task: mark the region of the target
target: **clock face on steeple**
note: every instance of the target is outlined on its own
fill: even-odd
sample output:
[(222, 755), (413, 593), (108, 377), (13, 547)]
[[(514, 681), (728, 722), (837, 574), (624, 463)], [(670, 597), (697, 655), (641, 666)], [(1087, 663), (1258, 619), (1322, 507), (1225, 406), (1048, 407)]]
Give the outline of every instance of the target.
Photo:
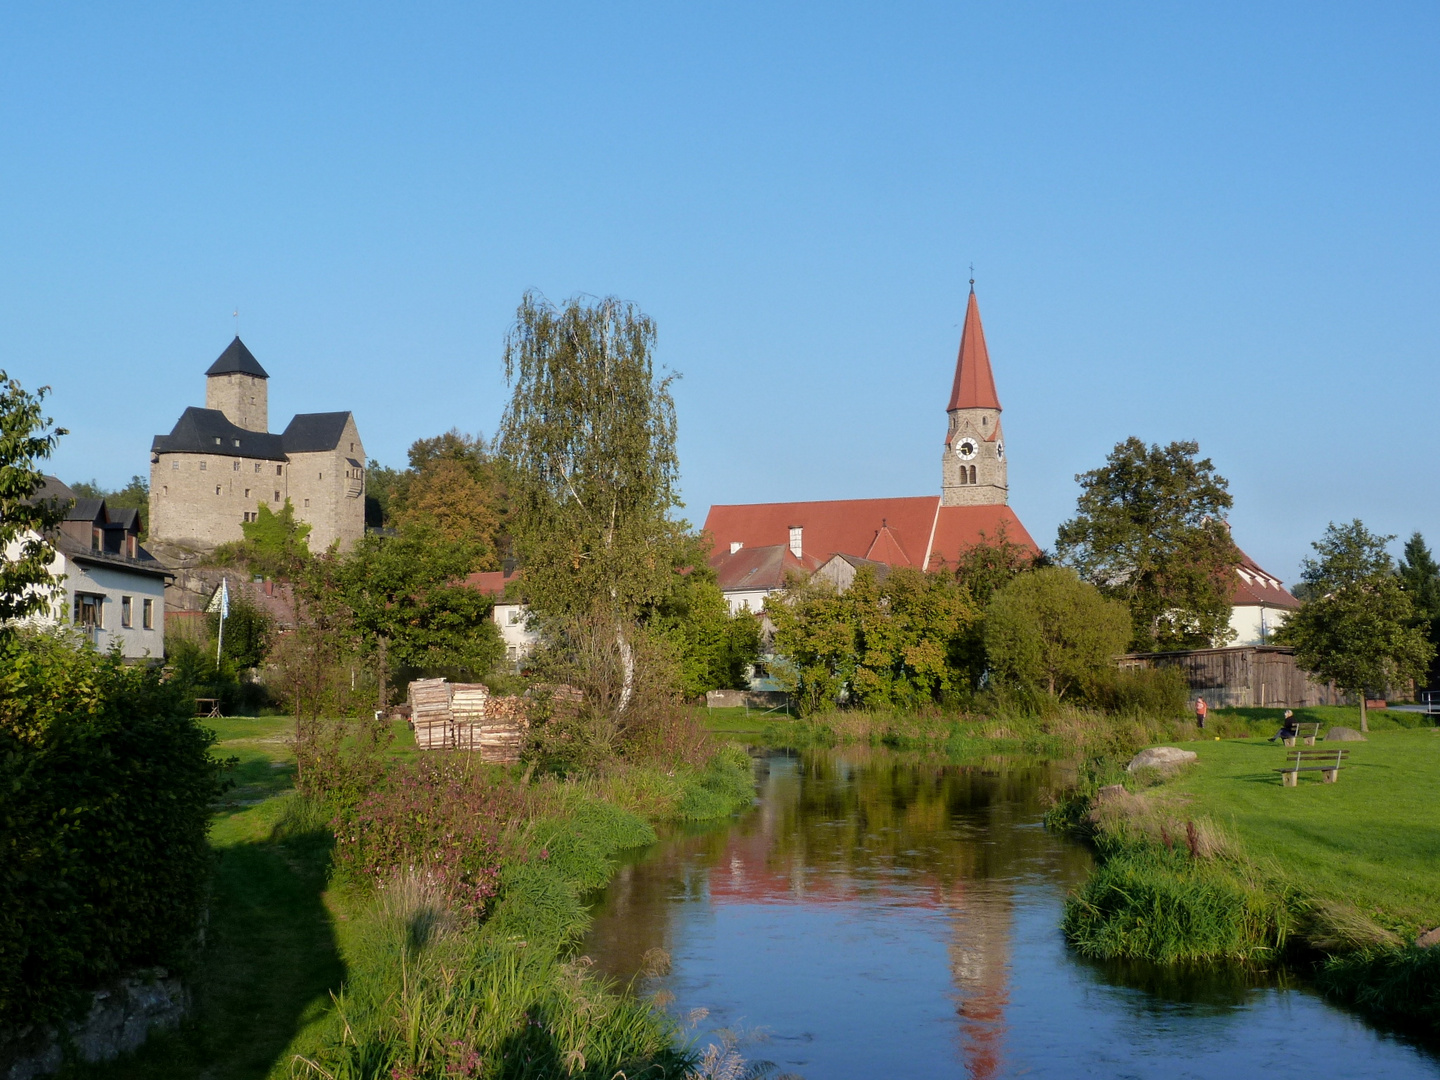
[(956, 453), (963, 460), (969, 460), (975, 457), (978, 449), (976, 441), (972, 438), (966, 437), (959, 442), (956, 447)]

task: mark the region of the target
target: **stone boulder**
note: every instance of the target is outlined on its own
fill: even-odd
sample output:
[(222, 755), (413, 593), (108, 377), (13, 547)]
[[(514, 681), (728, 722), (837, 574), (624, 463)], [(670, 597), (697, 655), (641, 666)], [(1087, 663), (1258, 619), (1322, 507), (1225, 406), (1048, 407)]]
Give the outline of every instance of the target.
[(1166, 770), (1172, 770), (1198, 760), (1197, 753), (1173, 747), (1159, 747), (1143, 750), (1132, 759), (1127, 767), (1127, 771), (1134, 772), (1146, 768), (1156, 768)]
[(1097, 792), (1094, 801), (1098, 806), (1122, 798), (1126, 795), (1126, 790), (1123, 784), (1114, 784), (1100, 787)]
[(1417, 937), (1415, 944), (1420, 948), (1429, 948), (1440, 945), (1440, 927), (1436, 927), (1423, 933)]
[(1368, 741), (1365, 735), (1354, 729), (1341, 726), (1329, 728), (1325, 736), (1325, 741)]

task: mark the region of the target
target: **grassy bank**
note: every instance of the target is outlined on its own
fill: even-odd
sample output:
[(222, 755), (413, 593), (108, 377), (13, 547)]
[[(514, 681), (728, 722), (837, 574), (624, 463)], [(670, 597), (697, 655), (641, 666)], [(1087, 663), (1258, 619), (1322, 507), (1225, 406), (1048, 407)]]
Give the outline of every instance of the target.
[[(116, 1063), (74, 1070), (72, 1076), (119, 1078), (365, 1077), (536, 1076), (683, 1076), (693, 1062), (674, 1020), (657, 1007), (599, 983), (572, 955), (588, 923), (586, 894), (610, 879), (616, 852), (655, 841), (653, 822), (720, 818), (749, 803), (754, 794), (749, 758), (733, 749), (721, 753), (703, 769), (620, 766), (587, 781), (519, 783), (515, 770), (478, 766), (473, 781), (518, 793), (497, 836), (498, 887), (483, 923), (459, 915), (425, 875), (397, 869), (378, 890), (372, 882), (332, 873), (331, 809), (310, 804), (295, 795), (287, 719), (220, 721), (221, 754), (238, 758), (234, 786), (218, 809), (211, 840), (218, 857), (210, 930), (193, 982), (197, 1007), (178, 1032), (153, 1038), (139, 1053)], [(418, 757), (405, 731), (393, 749), (399, 762)]]
[[(1297, 789), (1283, 788), (1277, 771), (1284, 754), (1262, 737), (1213, 739), (1184, 744), (1199, 755), (1198, 763), (1168, 778), (1122, 775), (1115, 761), (1094, 768), (1082, 800), (1051, 815), (1086, 830), (1102, 858), (1097, 871), (1067, 906), (1065, 932), (1086, 955), (1175, 962), (1232, 959), (1265, 964), (1282, 960), (1313, 965), (1320, 984), (1347, 1002), (1440, 1029), (1440, 953), (1412, 945), (1418, 933), (1440, 925), (1440, 828), (1434, 824), (1434, 793), (1440, 781), (1440, 733), (1412, 713), (1373, 714), (1369, 741), (1344, 744), (1351, 754), (1337, 784), (1324, 784), (1315, 773), (1303, 774)], [(1274, 711), (1249, 710), (1233, 718), (1272, 735), (1280, 714)], [(1313, 710), (1324, 724), (1358, 722), (1356, 710)]]

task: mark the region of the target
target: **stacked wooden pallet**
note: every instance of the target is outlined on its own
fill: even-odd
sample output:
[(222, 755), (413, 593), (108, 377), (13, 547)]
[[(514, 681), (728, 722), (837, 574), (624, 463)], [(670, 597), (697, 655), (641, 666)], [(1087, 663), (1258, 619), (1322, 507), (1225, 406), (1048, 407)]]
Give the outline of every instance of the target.
[(422, 749), (444, 749), (447, 745), (450, 721), (450, 688), (445, 679), (425, 679), (413, 681), (409, 684), (408, 698), (410, 707), (410, 719), (418, 747)]
[(528, 723), (524, 700), (517, 697), (492, 697), (484, 684), (451, 684), (442, 679), (416, 680), (410, 684), (411, 722), (419, 748), (430, 750), (459, 750), (478, 753), (486, 762), (512, 762), (518, 760), (524, 744)]

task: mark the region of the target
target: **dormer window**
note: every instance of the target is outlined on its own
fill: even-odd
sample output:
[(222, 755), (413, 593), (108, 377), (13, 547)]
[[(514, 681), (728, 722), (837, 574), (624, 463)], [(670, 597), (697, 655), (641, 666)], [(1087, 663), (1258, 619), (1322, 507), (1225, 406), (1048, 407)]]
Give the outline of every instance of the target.
[(232, 440), (233, 446), (237, 448), (240, 446), (240, 440), (237, 438)]
[(214, 437), (214, 441), (215, 445), (221, 445), (222, 441), (221, 437), (216, 436), (218, 437)]

